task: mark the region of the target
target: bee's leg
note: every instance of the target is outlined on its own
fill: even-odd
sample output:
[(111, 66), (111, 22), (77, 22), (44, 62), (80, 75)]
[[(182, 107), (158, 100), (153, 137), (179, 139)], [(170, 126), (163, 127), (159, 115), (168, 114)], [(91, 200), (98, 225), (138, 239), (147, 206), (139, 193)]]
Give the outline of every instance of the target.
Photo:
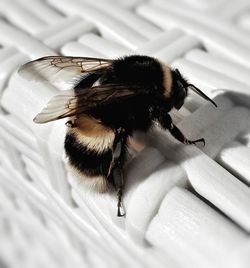
[(205, 147), (205, 142), (204, 138), (199, 139), (195, 140), (191, 140), (187, 139), (179, 129), (179, 128), (172, 123), (172, 119), (170, 115), (167, 113), (163, 111), (158, 111), (157, 118), (159, 122), (164, 129), (168, 129), (173, 137), (184, 144), (195, 144), (199, 142), (202, 142), (204, 145)]
[(112, 181), (117, 192), (118, 201), (117, 206), (118, 210), (117, 211), (117, 216), (120, 217), (125, 215), (125, 213), (122, 204), (122, 198), (124, 185), (123, 172), (123, 165), (124, 151), (126, 140), (126, 134), (124, 130), (118, 130), (116, 134), (116, 136), (113, 149), (113, 157), (111, 165), (110, 172), (112, 177)]
[(202, 142), (205, 147), (205, 139), (203, 138), (195, 140), (189, 140), (186, 138), (185, 137), (181, 131), (172, 123), (171, 124), (171, 125), (169, 129), (170, 132), (173, 137), (174, 137), (181, 142), (185, 144), (195, 144), (201, 142)]
[(115, 187), (117, 191), (117, 199), (118, 197), (117, 204), (117, 216), (120, 217), (125, 216), (124, 207), (123, 209), (122, 201), (123, 189), (124, 185), (123, 174), (122, 169), (118, 166), (112, 170), (113, 180)]

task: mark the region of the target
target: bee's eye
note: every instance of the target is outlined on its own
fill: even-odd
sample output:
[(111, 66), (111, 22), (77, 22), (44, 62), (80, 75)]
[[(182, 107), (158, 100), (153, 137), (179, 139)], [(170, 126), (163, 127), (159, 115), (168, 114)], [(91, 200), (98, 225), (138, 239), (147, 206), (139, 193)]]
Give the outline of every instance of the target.
[(183, 83), (182, 85), (181, 81), (177, 80), (178, 89), (179, 88), (183, 88)]
[(183, 86), (181, 82), (177, 81), (179, 82), (177, 82), (178, 86), (177, 94), (175, 95), (174, 106), (176, 109), (180, 109), (183, 106), (184, 102), (185, 99), (187, 95), (187, 91), (185, 87)]

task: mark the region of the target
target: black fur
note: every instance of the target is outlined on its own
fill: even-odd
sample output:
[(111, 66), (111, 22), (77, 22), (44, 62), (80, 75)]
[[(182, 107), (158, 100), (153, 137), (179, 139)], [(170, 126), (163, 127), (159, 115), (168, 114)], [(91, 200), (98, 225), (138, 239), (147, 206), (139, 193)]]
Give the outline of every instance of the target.
[(147, 131), (152, 126), (154, 118), (154, 108), (160, 105), (167, 105), (169, 112), (173, 105), (169, 100), (163, 97), (164, 88), (163, 83), (163, 79), (164, 75), (161, 64), (156, 59), (146, 56), (141, 56), (135, 55), (122, 58), (117, 60), (108, 68), (100, 79), (100, 84), (121, 84), (129, 87), (137, 85), (140, 88), (141, 94), (126, 99), (120, 102), (115, 102), (106, 105), (104, 104), (89, 111), (90, 115), (102, 121), (103, 124), (114, 129), (121, 127), (125, 129), (128, 135), (132, 134), (134, 130)]
[(121, 127), (125, 129), (128, 135), (131, 135), (134, 130), (139, 130), (146, 131), (152, 126), (151, 109), (152, 105), (150, 96), (139, 96), (127, 99), (122, 102), (113, 103), (109, 105), (104, 105), (100, 107), (91, 110), (89, 114), (94, 117), (99, 119), (105, 125), (114, 129)]
[(161, 64), (155, 59), (147, 56), (142, 56), (134, 55), (115, 60), (111, 66), (102, 77), (101, 82), (105, 84), (107, 83), (122, 84), (130, 86), (131, 85), (137, 85), (146, 90), (149, 89), (153, 91), (157, 90), (159, 92), (163, 92), (164, 88), (163, 87), (163, 72)]

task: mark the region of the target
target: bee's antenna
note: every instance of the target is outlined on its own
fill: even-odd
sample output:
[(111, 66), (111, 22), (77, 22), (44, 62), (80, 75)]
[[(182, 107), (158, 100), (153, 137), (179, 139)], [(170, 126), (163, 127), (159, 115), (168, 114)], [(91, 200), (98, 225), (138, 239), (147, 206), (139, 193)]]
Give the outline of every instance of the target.
[(195, 86), (192, 84), (188, 84), (188, 87), (191, 87), (192, 90), (202, 97), (208, 101), (210, 101), (216, 108), (217, 106), (217, 104), (205, 94), (199, 89)]

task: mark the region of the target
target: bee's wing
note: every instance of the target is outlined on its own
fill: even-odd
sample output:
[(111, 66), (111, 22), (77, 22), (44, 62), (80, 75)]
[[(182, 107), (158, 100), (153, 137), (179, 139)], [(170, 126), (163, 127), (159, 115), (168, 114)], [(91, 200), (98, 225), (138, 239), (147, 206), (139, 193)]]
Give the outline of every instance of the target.
[(32, 80), (41, 81), (45, 80), (50, 82), (59, 81), (69, 82), (76, 78), (83, 77), (90, 72), (101, 70), (107, 68), (111, 64), (113, 60), (105, 59), (94, 58), (82, 57), (54, 56), (46, 56), (38, 59), (27, 63), (21, 66), (18, 72), (23, 77), (28, 80)]
[(100, 85), (95, 87), (85, 88), (82, 90), (76, 92), (72, 90), (67, 91), (64, 95), (58, 95), (54, 97), (50, 100), (45, 108), (34, 118), (34, 122), (39, 123), (45, 123), (67, 117), (74, 116), (79, 116), (85, 113), (91, 109), (95, 107), (105, 105), (116, 102), (119, 102), (127, 98), (140, 94), (140, 88), (136, 87), (130, 87), (122, 85), (109, 84), (105, 85)]

